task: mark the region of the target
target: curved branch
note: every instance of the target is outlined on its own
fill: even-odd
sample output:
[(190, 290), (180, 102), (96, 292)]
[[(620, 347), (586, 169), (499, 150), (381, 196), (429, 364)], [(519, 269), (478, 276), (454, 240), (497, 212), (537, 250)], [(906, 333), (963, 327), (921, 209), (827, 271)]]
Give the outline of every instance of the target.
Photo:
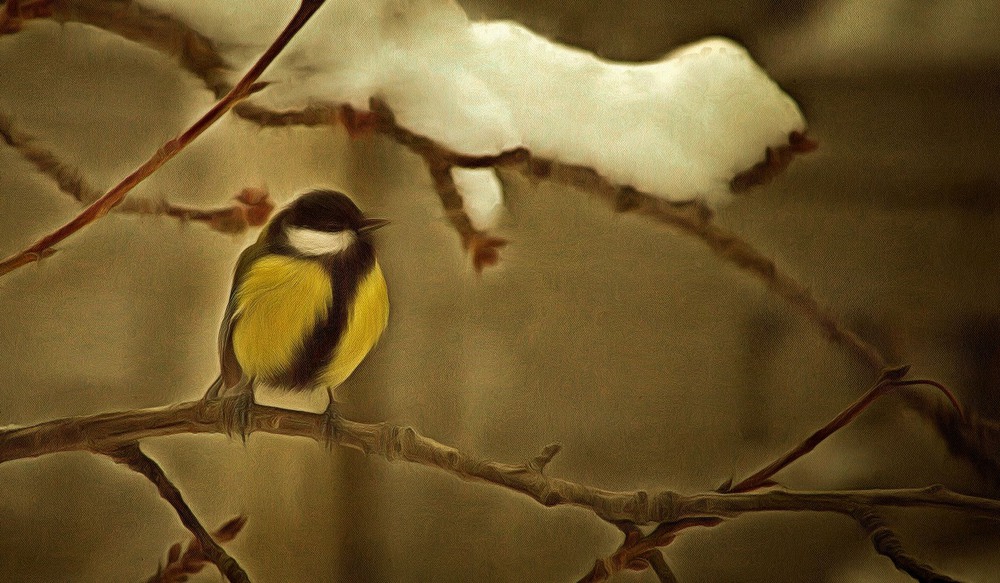
[(874, 402), (892, 390), (926, 384), (938, 389), (948, 400), (954, 408), (953, 414), (963, 418), (963, 409), (949, 389), (939, 383), (922, 379), (903, 380), (901, 376), (910, 368), (907, 366), (885, 372), (875, 385), (826, 424), (777, 459), (735, 485), (726, 484), (718, 490), (725, 492), (745, 492), (772, 485), (770, 481), (774, 475), (798, 459), (807, 454), (829, 437), (850, 423)]
[[(419, 434), (415, 429), (385, 423), (369, 424), (342, 419), (334, 442), (391, 460), (402, 460), (443, 470), (464, 479), (491, 483), (527, 495), (545, 506), (570, 505), (587, 508), (606, 521), (639, 524), (678, 521), (693, 517), (733, 518), (754, 511), (808, 511), (850, 514), (859, 506), (924, 507), (956, 510), (1000, 520), (1000, 501), (959, 494), (940, 486), (912, 489), (903, 489), (809, 492), (774, 490), (762, 492), (725, 494), (714, 492), (686, 495), (667, 490), (650, 493), (643, 491), (612, 491), (547, 476), (537, 469), (537, 459), (517, 465), (478, 458)], [(64, 451), (88, 451), (102, 453), (141, 439), (183, 433), (225, 433), (222, 417), (222, 400), (181, 403), (163, 408), (116, 412), (55, 420), (28, 427), (0, 431), (0, 462), (33, 457)], [(326, 416), (255, 405), (248, 431), (307, 437), (322, 443), (327, 441)], [(553, 454), (551, 446), (540, 456), (544, 459)]]

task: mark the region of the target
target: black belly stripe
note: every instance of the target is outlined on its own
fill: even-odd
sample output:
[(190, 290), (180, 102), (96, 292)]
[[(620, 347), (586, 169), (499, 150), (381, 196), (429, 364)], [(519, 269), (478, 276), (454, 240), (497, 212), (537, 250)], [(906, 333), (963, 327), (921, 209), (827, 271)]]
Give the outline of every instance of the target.
[(304, 390), (312, 388), (316, 377), (331, 361), (348, 321), (349, 307), (353, 302), (360, 284), (374, 266), (375, 256), (373, 247), (366, 241), (358, 240), (348, 249), (341, 253), (328, 258), (323, 258), (324, 266), (330, 272), (333, 291), (333, 301), (326, 320), (314, 328), (313, 334), (307, 339), (292, 366), (280, 379), (276, 379), (279, 384), (290, 390)]

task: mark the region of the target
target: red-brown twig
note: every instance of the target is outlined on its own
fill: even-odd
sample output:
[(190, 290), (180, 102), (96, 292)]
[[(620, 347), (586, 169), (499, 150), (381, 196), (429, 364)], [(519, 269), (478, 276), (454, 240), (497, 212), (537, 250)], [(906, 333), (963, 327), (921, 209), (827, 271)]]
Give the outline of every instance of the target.
[[(197, 537), (193, 537), (185, 550), (180, 542), (173, 544), (168, 551), (166, 564), (160, 566), (155, 574), (147, 579), (146, 583), (182, 583), (188, 580), (189, 576), (199, 573), (210, 561)], [(228, 542), (234, 539), (246, 524), (246, 517), (238, 516), (227, 522), (212, 534), (212, 539), (220, 543)]]
[(900, 377), (906, 373), (909, 367), (902, 367), (887, 372), (865, 393), (826, 424), (797, 445), (766, 466), (733, 486), (725, 484), (718, 491), (725, 492), (745, 492), (772, 485), (771, 479), (775, 474), (811, 451), (830, 436), (850, 423), (880, 397), (896, 389), (921, 385), (929, 385), (939, 390), (950, 402), (959, 418), (963, 415), (963, 408), (949, 389), (936, 381), (921, 379), (904, 380)]
[(581, 583), (595, 583), (606, 580), (617, 573), (628, 570), (637, 571), (652, 569), (662, 583), (676, 582), (676, 578), (663, 558), (660, 548), (668, 545), (675, 540), (679, 532), (687, 528), (696, 527), (712, 527), (721, 523), (722, 519), (715, 517), (691, 517), (659, 524), (653, 531), (645, 535), (635, 525), (628, 523), (617, 524), (625, 536), (623, 543), (611, 556), (596, 561), (590, 572), (578, 581)]
[[(202, 209), (175, 204), (168, 201), (129, 196), (112, 209), (116, 212), (142, 215), (169, 216), (184, 221), (200, 222), (221, 233), (232, 234), (240, 233), (251, 227), (265, 224), (275, 206), (266, 189), (249, 187), (242, 190), (234, 199), (234, 203), (228, 206), (209, 209)], [(24, 159), (34, 165), (39, 172), (55, 181), (60, 190), (80, 203), (91, 204), (103, 194), (88, 183), (80, 169), (68, 164), (52, 151), (37, 144), (34, 137), (16, 128), (8, 117), (0, 113), (0, 138), (19, 153)]]
[(132, 441), (108, 451), (103, 452), (117, 462), (125, 465), (149, 479), (156, 487), (159, 493), (176, 511), (185, 527), (193, 534), (199, 545), (201, 551), (208, 560), (215, 564), (231, 583), (249, 583), (249, 577), (236, 560), (229, 555), (212, 537), (205, 529), (184, 500), (180, 492), (169, 479), (157, 463), (140, 450), (139, 443)]
[(302, 0), (301, 5), (291, 20), (264, 53), (234, 87), (207, 112), (181, 135), (165, 143), (154, 155), (69, 222), (41, 239), (26, 249), (0, 262), (0, 276), (33, 262), (52, 252), (54, 246), (85, 226), (107, 214), (113, 207), (121, 202), (129, 191), (178, 153), (233, 107), (236, 103), (266, 86), (257, 82), (262, 73), (322, 4), (324, 0)]
[[(370, 110), (364, 117), (366, 124), (373, 130), (388, 136), (422, 157), (431, 176), (435, 190), (441, 202), (446, 216), (461, 239), (464, 247), (469, 251), (475, 271), (480, 272), (486, 267), (498, 263), (500, 249), (509, 243), (506, 239), (494, 236), (475, 227), (464, 208), (464, 201), (458, 190), (451, 172), (454, 167), (471, 168), (497, 167), (521, 163), (530, 158), (529, 152), (522, 147), (494, 155), (472, 156), (459, 153), (444, 147), (399, 125), (391, 109), (382, 100), (370, 99)], [(348, 108), (341, 108), (344, 112), (339, 118), (350, 128), (349, 122), (358, 118), (359, 114)]]

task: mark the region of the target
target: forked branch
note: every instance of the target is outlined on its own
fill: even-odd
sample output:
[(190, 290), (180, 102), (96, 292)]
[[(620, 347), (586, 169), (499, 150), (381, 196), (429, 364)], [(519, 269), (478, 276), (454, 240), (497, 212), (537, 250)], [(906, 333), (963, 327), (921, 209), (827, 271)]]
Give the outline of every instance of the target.
[(233, 88), (208, 111), (183, 133), (165, 143), (150, 158), (66, 224), (42, 238), (26, 249), (0, 262), (0, 276), (52, 254), (54, 246), (82, 228), (104, 216), (120, 203), (131, 190), (186, 147), (240, 101), (265, 87), (256, 81), (274, 59), (322, 4), (324, 0), (302, 0), (300, 7), (276, 39)]
[[(549, 476), (538, 469), (538, 460), (554, 455), (551, 447), (532, 462), (512, 464), (478, 458), (419, 434), (415, 429), (386, 423), (368, 424), (342, 419), (334, 442), (391, 460), (401, 460), (437, 468), (464, 479), (491, 483), (529, 496), (545, 506), (570, 505), (586, 508), (608, 522), (642, 524), (678, 521), (694, 517), (734, 518), (749, 512), (772, 511), (811, 511), (850, 514), (857, 506), (922, 507), (950, 509), (990, 518), (1000, 518), (1000, 501), (959, 494), (940, 486), (910, 489), (805, 492), (781, 490), (727, 494), (716, 492), (685, 495), (672, 491), (611, 491)], [(221, 415), (222, 400), (185, 402), (164, 408), (135, 410), (53, 420), (33, 426), (0, 431), (0, 462), (33, 457), (64, 451), (87, 451), (102, 453), (142, 439), (182, 433), (225, 433), (225, 427)], [(248, 431), (307, 437), (323, 443), (327, 439), (326, 416), (255, 405)]]

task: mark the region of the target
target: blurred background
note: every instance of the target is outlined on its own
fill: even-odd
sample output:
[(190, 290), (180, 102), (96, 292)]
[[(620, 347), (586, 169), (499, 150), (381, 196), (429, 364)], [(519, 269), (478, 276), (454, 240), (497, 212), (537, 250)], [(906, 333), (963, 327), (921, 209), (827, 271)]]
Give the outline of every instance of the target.
[[(138, 188), (135, 194), (204, 207), (220, 206), (246, 186), (264, 186), (282, 203), (319, 184), (346, 190), (370, 213), (394, 220), (377, 242), (393, 305), (388, 333), (338, 395), (347, 418), (412, 425), (425, 435), (483, 457), (519, 463), (555, 440), (565, 445), (548, 470), (552, 475), (610, 489), (669, 488), (692, 494), (754, 470), (827, 420), (866, 388), (871, 376), (750, 277), (713, 256), (701, 243), (635, 217), (619, 216), (581, 192), (506, 176), (509, 213), (501, 233), (512, 241), (499, 265), (477, 277), (445, 219), (420, 159), (380, 136), (351, 141), (342, 129), (262, 129), (229, 116)], [(763, 250), (889, 356), (955, 388), (967, 405), (1000, 418), (1000, 285), (998, 199), (1000, 188), (1000, 8), (991, 0), (502, 1), (462, 0), (471, 18), (512, 18), (563, 42), (618, 60), (655, 59), (679, 44), (717, 33), (738, 39), (801, 105), (821, 149), (797, 162), (773, 184), (740, 197), (718, 220)], [(392, 463), (341, 447), (330, 453), (311, 441), (254, 434), (246, 446), (221, 436), (177, 436), (144, 442), (210, 529), (240, 513), (250, 522), (229, 548), (257, 582), (338, 581), (575, 581), (620, 544), (619, 531), (579, 508), (544, 508), (525, 497), (407, 463)], [(28, 424), (62, 416), (153, 406), (198, 398), (217, 374), (216, 339), (236, 257), (257, 232), (234, 237), (168, 219), (112, 214), (59, 246), (59, 254), (0, 279), (0, 424)], [(211, 94), (169, 57), (88, 26), (33, 21), (19, 34), (0, 37), (0, 109), (102, 189), (109, 187), (212, 104)], [(145, 479), (93, 454), (61, 454), (0, 465), (0, 581), (141, 581), (153, 573), (170, 545), (190, 536)], [(680, 581), (907, 582), (848, 519), (830, 515), (759, 514), (682, 535), (665, 553)], [(967, 465), (950, 457), (937, 434), (891, 396), (779, 477), (786, 486), (804, 489), (898, 487), (941, 483), (964, 492), (998, 496)], [(911, 553), (962, 581), (994, 581), (1000, 565), (1000, 527), (961, 514), (913, 511), (886, 513)], [(5, 256), (69, 219), (80, 207), (9, 147), (0, 147), (0, 248)], [(623, 576), (618, 581), (653, 581), (647, 573)], [(220, 581), (211, 567), (196, 580)]]

